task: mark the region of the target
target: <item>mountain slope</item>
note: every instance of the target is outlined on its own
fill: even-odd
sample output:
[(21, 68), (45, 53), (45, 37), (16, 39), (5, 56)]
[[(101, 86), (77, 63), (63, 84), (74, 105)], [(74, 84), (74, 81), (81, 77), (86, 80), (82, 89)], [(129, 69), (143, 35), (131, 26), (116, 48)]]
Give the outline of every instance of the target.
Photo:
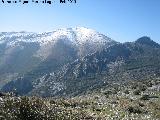
[[(75, 60), (83, 57), (89, 54), (99, 51), (116, 43), (116, 42), (105, 36), (93, 30), (87, 28), (79, 27), (77, 28), (71, 28), (59, 29), (52, 32), (44, 33), (39, 33), (17, 32), (4, 32), (0, 33), (0, 74), (1, 78), (0, 81), (1, 85), (0, 88), (4, 86), (6, 83), (11, 84), (15, 83), (16, 87), (14, 89), (18, 87), (22, 93), (28, 93), (33, 87), (32, 81), (36, 80), (36, 79), (52, 72), (58, 69), (62, 66)], [(23, 87), (26, 83), (27, 87)]]
[(160, 45), (156, 44), (159, 46), (153, 47), (152, 45), (148, 45), (141, 43), (137, 43), (137, 41), (132, 43), (117, 44), (103, 50), (104, 51), (97, 52), (77, 60), (71, 63), (64, 66), (58, 71), (49, 74), (39, 79), (43, 80), (43, 84), (40, 84), (36, 87), (33, 90), (30, 94), (32, 95), (51, 96), (74, 96), (95, 88), (100, 88), (105, 85), (109, 82), (117, 81), (122, 82), (136, 80), (144, 80), (153, 79), (159, 77), (160, 77), (160, 49)]
[[(18, 94), (38, 95), (46, 97), (49, 96), (73, 96), (78, 95), (92, 89), (100, 88), (106, 85), (110, 82), (117, 81), (122, 82), (136, 80), (140, 80), (153, 79), (159, 77), (160, 73), (160, 45), (151, 40), (150, 38), (143, 37), (134, 42), (126, 43), (122, 44), (120, 43), (114, 44), (101, 50), (77, 59), (74, 61), (69, 62), (63, 66), (56, 70), (52, 70), (44, 74), (31, 76), (27, 74), (23, 77), (13, 82), (13, 81), (5, 85), (3, 88), (4, 91), (11, 91), (16, 87)], [(29, 84), (29, 88), (22, 88), (23, 84)], [(35, 74), (41, 70), (37, 69)], [(147, 44), (151, 42), (153, 44)], [(24, 93), (23, 91), (27, 89)]]

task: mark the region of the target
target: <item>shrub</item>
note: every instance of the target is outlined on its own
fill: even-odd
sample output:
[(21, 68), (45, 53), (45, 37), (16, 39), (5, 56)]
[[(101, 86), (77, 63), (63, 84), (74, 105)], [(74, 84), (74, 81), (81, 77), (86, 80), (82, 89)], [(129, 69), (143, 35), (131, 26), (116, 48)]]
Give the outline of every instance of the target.
[(129, 90), (125, 90), (124, 92), (125, 94), (129, 94)]
[(140, 114), (142, 113), (142, 109), (140, 107), (136, 106), (129, 106), (127, 109), (127, 111), (130, 113), (132, 113), (137, 114), (135, 113)]
[(138, 84), (134, 83), (133, 84), (131, 87), (133, 89), (137, 89)]
[(149, 100), (150, 96), (148, 95), (141, 95), (143, 96), (139, 99), (142, 100)]
[(147, 86), (143, 84), (141, 85), (139, 85), (139, 90), (141, 91), (145, 91), (147, 88)]
[(112, 94), (112, 91), (110, 90), (106, 91), (103, 93), (103, 94), (108, 97), (108, 96)]
[(138, 89), (134, 91), (133, 94), (136, 95), (140, 95), (141, 93), (142, 92)]
[(142, 103), (140, 102), (138, 103), (140, 107), (144, 107), (145, 105)]
[(150, 81), (145, 84), (149, 87), (152, 87), (153, 85), (154, 84)]

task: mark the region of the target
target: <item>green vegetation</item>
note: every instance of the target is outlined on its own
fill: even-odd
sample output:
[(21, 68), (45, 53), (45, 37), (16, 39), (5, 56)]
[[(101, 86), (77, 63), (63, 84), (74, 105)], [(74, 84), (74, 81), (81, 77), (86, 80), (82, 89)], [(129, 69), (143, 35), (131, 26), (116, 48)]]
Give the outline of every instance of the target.
[[(82, 95), (70, 98), (50, 98), (28, 97), (24, 96), (18, 97), (2, 94), (3, 96), (0, 97), (0, 120), (114, 120), (125, 120), (129, 119), (144, 120), (160, 120), (160, 94), (158, 89), (160, 85), (159, 83), (160, 79), (152, 80), (152, 87), (146, 87), (149, 81), (145, 81), (139, 82), (137, 88), (133, 90), (133, 85), (138, 83), (136, 81), (128, 82), (124, 84), (122, 82), (117, 88), (117, 84), (113, 84), (109, 86), (111, 87), (105, 86), (102, 88), (93, 91), (89, 91), (89, 92)], [(139, 86), (146, 86), (145, 87), (145, 92), (143, 88), (140, 91)], [(154, 87), (154, 90), (151, 88)]]

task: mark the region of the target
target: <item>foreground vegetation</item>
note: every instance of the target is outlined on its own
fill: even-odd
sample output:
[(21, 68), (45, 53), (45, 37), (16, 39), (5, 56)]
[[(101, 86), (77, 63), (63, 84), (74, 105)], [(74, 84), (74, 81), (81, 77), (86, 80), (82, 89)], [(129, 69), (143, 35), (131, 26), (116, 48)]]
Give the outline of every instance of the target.
[(21, 97), (8, 94), (1, 95), (0, 100), (0, 120), (160, 120), (160, 79), (153, 79), (155, 80), (138, 81), (134, 81), (119, 83), (113, 82), (115, 83), (108, 83), (108, 85), (103, 87), (103, 88), (92, 91), (87, 91), (89, 92), (75, 97), (69, 98), (58, 98), (60, 99), (53, 98), (49, 98), (31, 97), (21, 96)]

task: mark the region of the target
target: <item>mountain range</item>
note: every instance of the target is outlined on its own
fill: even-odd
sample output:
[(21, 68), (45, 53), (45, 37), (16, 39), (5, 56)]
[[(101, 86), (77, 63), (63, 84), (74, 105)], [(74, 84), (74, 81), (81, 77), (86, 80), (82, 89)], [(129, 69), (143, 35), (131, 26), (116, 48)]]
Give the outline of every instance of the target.
[(1, 91), (8, 92), (14, 91), (20, 95), (39, 96), (46, 97), (55, 96), (60, 97), (62, 96), (67, 97), (79, 95), (91, 90), (95, 89), (100, 88), (114, 82), (124, 83), (127, 81), (136, 81), (152, 79), (160, 77), (160, 45), (152, 40), (150, 37), (145, 36), (138, 39), (133, 42), (120, 43), (94, 30), (82, 27), (75, 28), (65, 28), (56, 30), (52, 32), (41, 33), (19, 32), (4, 32), (0, 33), (0, 87)]

